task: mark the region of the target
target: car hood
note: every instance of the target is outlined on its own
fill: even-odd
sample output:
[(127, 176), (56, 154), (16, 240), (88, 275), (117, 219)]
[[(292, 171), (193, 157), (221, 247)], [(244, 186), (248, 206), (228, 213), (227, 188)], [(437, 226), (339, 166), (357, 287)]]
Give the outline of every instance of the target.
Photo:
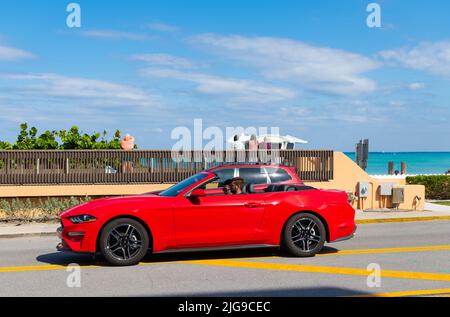
[(86, 213), (95, 216), (100, 212), (102, 213), (113, 207), (122, 209), (123, 211), (139, 209), (140, 206), (144, 206), (164, 204), (170, 203), (173, 197), (164, 197), (152, 194), (147, 194), (143, 195), (129, 196), (119, 197), (115, 197), (98, 199), (90, 201), (80, 205), (78, 205), (64, 211), (60, 215), (60, 217), (69, 217), (81, 215)]

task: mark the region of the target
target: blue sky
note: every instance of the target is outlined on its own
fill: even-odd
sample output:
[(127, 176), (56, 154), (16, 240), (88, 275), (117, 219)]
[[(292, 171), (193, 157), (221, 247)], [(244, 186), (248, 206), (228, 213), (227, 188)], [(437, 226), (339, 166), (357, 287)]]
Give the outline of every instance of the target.
[(0, 4), (0, 139), (14, 141), (19, 123), (26, 122), (41, 129), (67, 129), (75, 124), (87, 132), (118, 129), (135, 135), (141, 148), (171, 148), (175, 141), (171, 139), (171, 131), (178, 126), (192, 127), (194, 118), (202, 118), (204, 127), (279, 127), (282, 134), (290, 134), (308, 140), (306, 148), (350, 151), (359, 138), (370, 138), (372, 151), (450, 151), (450, 1), (392, 0), (378, 1), (382, 9), (382, 28), (369, 28), (366, 23), (368, 0), (270, 1), (200, 0), (192, 1), (120, 1), (80, 0), (82, 28), (67, 28), (66, 23), (68, 1), (56, 0), (3, 0)]

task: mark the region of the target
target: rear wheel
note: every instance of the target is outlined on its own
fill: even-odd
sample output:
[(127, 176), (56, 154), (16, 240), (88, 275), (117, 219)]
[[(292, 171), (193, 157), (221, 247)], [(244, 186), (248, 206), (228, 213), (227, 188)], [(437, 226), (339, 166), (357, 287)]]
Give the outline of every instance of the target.
[(100, 239), (100, 251), (107, 261), (113, 265), (120, 266), (125, 266), (138, 264), (143, 259), (149, 248), (149, 237), (147, 232), (143, 225), (134, 219), (121, 218), (112, 221), (106, 225), (102, 231)]
[(307, 213), (301, 213), (290, 218), (286, 224), (282, 236), (282, 246), (291, 255), (299, 257), (311, 257), (321, 251), (325, 243), (326, 231), (323, 223), (318, 217)]

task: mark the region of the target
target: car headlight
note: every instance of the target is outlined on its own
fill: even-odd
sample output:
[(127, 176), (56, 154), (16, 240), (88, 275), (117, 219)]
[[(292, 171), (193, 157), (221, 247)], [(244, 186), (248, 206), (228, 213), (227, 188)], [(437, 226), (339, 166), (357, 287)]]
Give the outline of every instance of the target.
[(95, 217), (88, 215), (82, 215), (78, 216), (68, 217), (68, 218), (72, 223), (77, 224), (92, 222), (96, 221), (97, 220)]

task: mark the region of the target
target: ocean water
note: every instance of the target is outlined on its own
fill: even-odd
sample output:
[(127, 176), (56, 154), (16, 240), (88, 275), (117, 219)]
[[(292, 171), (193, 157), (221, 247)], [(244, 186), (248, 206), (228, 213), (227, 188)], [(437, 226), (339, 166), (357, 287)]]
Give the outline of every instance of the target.
[[(369, 155), (368, 166), (366, 171), (370, 174), (374, 175), (387, 174), (388, 172), (388, 161), (394, 161), (394, 171), (396, 170), (401, 171), (401, 162), (407, 162), (407, 174), (443, 174), (450, 169), (450, 152), (372, 152)], [(355, 153), (344, 153), (348, 156), (355, 161)]]

